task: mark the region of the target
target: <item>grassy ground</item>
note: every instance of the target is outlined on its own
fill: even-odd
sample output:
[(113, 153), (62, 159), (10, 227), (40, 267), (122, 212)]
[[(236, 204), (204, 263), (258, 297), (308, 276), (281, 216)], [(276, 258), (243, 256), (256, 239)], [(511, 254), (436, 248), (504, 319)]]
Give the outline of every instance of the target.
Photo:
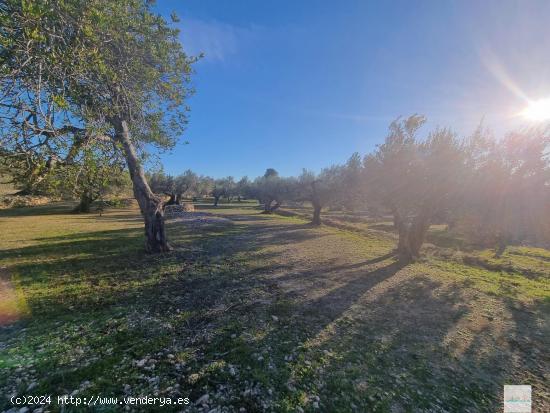
[[(532, 384), (534, 411), (550, 411), (548, 356), (550, 333), (548, 324), (550, 288), (548, 281), (549, 250), (521, 248), (507, 250), (502, 259), (510, 266), (485, 266), (429, 251), (424, 261), (403, 267), (390, 256), (395, 240), (383, 231), (353, 232), (326, 226), (315, 229), (299, 218), (261, 215), (250, 205), (201, 209), (228, 219), (194, 226), (174, 221), (167, 226), (175, 251), (161, 256), (142, 255), (142, 225), (136, 209), (110, 210), (102, 216), (66, 214), (70, 207), (61, 205), (0, 211), (0, 299), (0, 395), (0, 411), (12, 408), (8, 400), (12, 394), (93, 396), (156, 395), (191, 398), (184, 411), (213, 411), (444, 412), (501, 411), (503, 384)], [(93, 411), (120, 411), (118, 406), (95, 406)], [(61, 410), (55, 402), (48, 410)]]
[[(481, 249), (468, 242), (462, 233), (447, 230), (447, 225), (432, 225), (428, 231), (424, 248), (424, 253), (428, 255), (436, 255), (447, 260), (456, 261), (498, 272), (504, 271), (513, 274), (521, 274), (528, 277), (544, 277), (550, 274), (550, 251), (542, 248), (518, 246), (509, 246), (501, 256), (496, 258), (494, 249)], [(380, 237), (397, 239), (397, 234), (390, 217), (378, 218), (369, 217), (366, 213), (361, 211), (353, 212), (333, 210), (323, 211), (322, 218), (326, 225), (361, 234), (367, 237)], [(295, 206), (285, 206), (278, 213), (284, 216), (292, 216), (311, 221), (312, 209), (309, 205), (297, 205)]]

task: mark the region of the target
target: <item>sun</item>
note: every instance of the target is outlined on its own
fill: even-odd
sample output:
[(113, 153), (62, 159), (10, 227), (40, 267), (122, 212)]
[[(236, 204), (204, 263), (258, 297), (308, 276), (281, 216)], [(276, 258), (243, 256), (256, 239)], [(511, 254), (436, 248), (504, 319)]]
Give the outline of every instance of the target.
[(530, 101), (528, 105), (524, 110), (519, 114), (528, 120), (533, 121), (543, 121), (550, 120), (550, 98), (547, 98), (534, 101)]

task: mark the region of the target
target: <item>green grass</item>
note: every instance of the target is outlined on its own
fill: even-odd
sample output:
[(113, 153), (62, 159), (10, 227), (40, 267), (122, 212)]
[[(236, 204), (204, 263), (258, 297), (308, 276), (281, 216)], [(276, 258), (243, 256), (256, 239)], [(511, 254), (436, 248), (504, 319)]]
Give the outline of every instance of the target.
[[(497, 260), (485, 251), (468, 252), (496, 265), (499, 270), (465, 264), (461, 257), (429, 253), (423, 261), (403, 267), (391, 255), (394, 239), (383, 231), (361, 232), (325, 226), (311, 227), (304, 218), (261, 215), (252, 203), (234, 203), (213, 208), (206, 203), (197, 208), (229, 219), (225, 222), (192, 226), (170, 221), (167, 230), (175, 251), (159, 256), (142, 255), (142, 223), (135, 209), (108, 210), (104, 215), (72, 215), (68, 204), (0, 211), (0, 262), (3, 300), (0, 309), (4, 326), (0, 330), (0, 394), (42, 394), (91, 396), (156, 395), (191, 398), (192, 404), (183, 407), (189, 411), (208, 411), (218, 406), (230, 411), (262, 412), (333, 411), (343, 412), (496, 411), (501, 407), (502, 384), (533, 384), (535, 412), (547, 410), (550, 402), (544, 388), (547, 366), (549, 297), (548, 270), (550, 251), (524, 247), (510, 248)], [(117, 406), (94, 407), (94, 411), (120, 411)], [(0, 399), (0, 411), (13, 407), (7, 399)], [(194, 403), (208, 393), (207, 406)], [(49, 410), (61, 410), (54, 402)], [(64, 411), (85, 411), (82, 407)]]

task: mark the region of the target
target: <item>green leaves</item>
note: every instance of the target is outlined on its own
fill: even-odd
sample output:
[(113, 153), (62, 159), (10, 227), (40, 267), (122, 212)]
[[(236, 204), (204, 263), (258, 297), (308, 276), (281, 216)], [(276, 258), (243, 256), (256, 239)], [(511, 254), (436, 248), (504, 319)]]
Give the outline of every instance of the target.
[[(136, 139), (164, 147), (172, 146), (185, 127), (187, 108), (184, 101), (192, 92), (190, 85), (191, 64), (196, 60), (187, 56), (179, 42), (177, 29), (170, 26), (164, 18), (153, 11), (151, 3), (140, 0), (99, 1), (71, 0), (48, 2), (34, 0), (10, 1), (0, 11), (0, 20), (5, 28), (0, 35), (0, 55), (10, 57), (4, 61), (7, 76), (15, 76), (19, 89), (29, 89), (34, 97), (39, 93), (51, 93), (50, 99), (58, 109), (70, 111), (70, 116), (85, 122), (106, 122), (112, 115), (126, 119), (139, 134)], [(177, 16), (173, 15), (172, 20), (177, 22)]]
[(52, 95), (52, 100), (59, 108), (64, 109), (68, 109), (69, 107), (68, 103), (63, 96), (57, 95)]
[[(16, 170), (17, 180), (30, 191), (41, 190), (59, 191), (62, 186), (71, 182), (74, 187), (84, 185), (82, 178), (107, 177), (114, 153), (120, 153), (121, 148), (113, 145), (113, 119), (124, 119), (131, 129), (133, 145), (145, 156), (144, 147), (171, 148), (185, 128), (188, 108), (185, 103), (192, 90), (189, 84), (194, 59), (187, 56), (179, 42), (178, 31), (152, 9), (152, 3), (141, 0), (69, 0), (55, 1), (33, 0), (4, 0), (0, 9), (0, 88), (3, 105), (0, 109), (0, 139), (2, 143), (2, 161)], [(90, 184), (97, 187), (99, 181), (94, 178)], [(105, 141), (111, 149), (105, 150)]]

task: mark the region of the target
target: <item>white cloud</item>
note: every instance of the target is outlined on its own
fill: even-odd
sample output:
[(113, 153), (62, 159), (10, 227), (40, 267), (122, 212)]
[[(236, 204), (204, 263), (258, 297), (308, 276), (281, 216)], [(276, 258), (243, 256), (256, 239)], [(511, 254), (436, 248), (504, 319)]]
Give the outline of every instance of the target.
[(253, 36), (253, 29), (239, 27), (216, 21), (205, 21), (194, 19), (182, 19), (181, 24), (181, 40), (186, 51), (191, 55), (197, 55), (203, 52), (205, 61), (224, 61), (231, 56), (236, 54), (243, 45), (251, 40)]

